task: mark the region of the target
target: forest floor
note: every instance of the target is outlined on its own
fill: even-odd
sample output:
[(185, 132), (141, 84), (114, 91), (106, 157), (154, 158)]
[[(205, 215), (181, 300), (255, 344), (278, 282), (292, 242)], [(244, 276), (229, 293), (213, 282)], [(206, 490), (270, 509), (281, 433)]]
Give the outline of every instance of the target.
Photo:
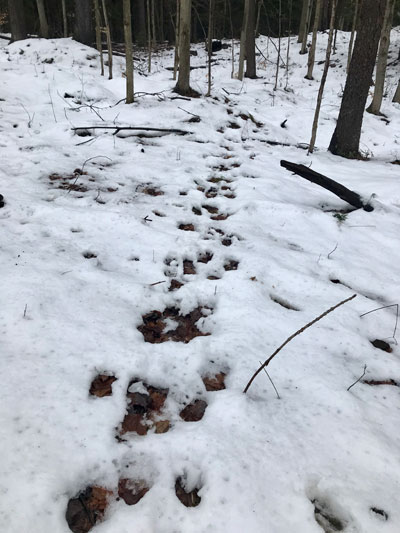
[[(339, 33), (325, 92), (315, 154), (307, 154), (327, 35), (319, 35), (315, 81), (305, 80), (307, 57), (299, 55), (296, 38), (292, 38), (288, 73), (281, 67), (275, 92), (276, 42), (259, 38), (258, 80), (231, 80), (231, 47), (214, 54), (212, 96), (189, 100), (174, 99), (172, 74), (173, 50), (164, 50), (153, 56), (153, 72), (148, 76), (145, 56), (136, 62), (135, 91), (139, 93), (134, 105), (116, 104), (125, 96), (124, 58), (114, 57), (114, 80), (100, 76), (98, 53), (69, 39), (0, 43), (0, 191), (6, 204), (0, 210), (1, 248), (0, 529), (2, 533), (64, 533), (87, 530), (95, 523), (95, 533), (310, 533), (342, 531), (349, 533), (399, 533), (400, 525), (399, 491), (400, 487), (400, 352), (395, 304), (400, 304), (400, 177), (400, 106), (390, 103), (398, 78), (399, 29), (394, 29), (383, 118), (365, 114), (361, 146), (369, 161), (350, 161), (326, 152), (339, 110), (343, 87), (349, 34)], [(356, 191), (374, 206), (374, 212), (353, 209), (334, 195), (280, 168), (280, 159), (305, 164)], [(260, 374), (245, 395), (242, 391), (255, 370), (287, 337), (332, 306), (354, 294), (358, 296), (288, 343), (267, 368), (277, 393), (265, 373)], [(91, 130), (94, 125), (185, 129), (186, 135), (104, 130)], [(194, 68), (190, 84), (204, 96), (207, 90), (207, 69)], [(206, 65), (204, 46), (195, 45), (192, 66)], [(286, 61), (286, 41), (282, 43), (282, 59)]]

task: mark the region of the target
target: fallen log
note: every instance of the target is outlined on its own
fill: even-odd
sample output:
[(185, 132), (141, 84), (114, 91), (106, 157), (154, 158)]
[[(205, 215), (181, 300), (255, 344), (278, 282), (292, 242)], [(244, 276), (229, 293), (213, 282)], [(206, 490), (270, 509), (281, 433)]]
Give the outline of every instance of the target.
[(283, 160), (281, 160), (280, 165), (286, 169), (293, 172), (303, 178), (328, 190), (346, 202), (358, 209), (361, 208), (369, 212), (373, 211), (375, 209), (369, 204), (364, 202), (359, 194), (345, 187), (339, 183), (319, 173), (312, 170), (306, 166)]
[(83, 136), (87, 135), (89, 130), (101, 129), (106, 130), (115, 130), (113, 134), (114, 135), (118, 134), (121, 131), (133, 131), (148, 132), (164, 134), (169, 134), (186, 135), (191, 133), (190, 131), (178, 129), (171, 129), (146, 127), (124, 126), (110, 126), (94, 125), (92, 126), (84, 126), (76, 127), (72, 128), (72, 131), (76, 132), (78, 135)]

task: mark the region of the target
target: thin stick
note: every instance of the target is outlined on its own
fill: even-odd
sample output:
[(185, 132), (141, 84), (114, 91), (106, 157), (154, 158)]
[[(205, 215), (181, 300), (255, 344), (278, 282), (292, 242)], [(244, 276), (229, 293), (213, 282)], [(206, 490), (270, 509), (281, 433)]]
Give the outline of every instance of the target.
[[(275, 387), (274, 383), (272, 379), (268, 373), (266, 369), (267, 368), (264, 368), (264, 372), (265, 372), (275, 391), (278, 399), (281, 399), (276, 387)], [(260, 365), (262, 365), (261, 361), (259, 361)]]
[(166, 281), (165, 279), (164, 281), (160, 281), (150, 284), (149, 285), (149, 286), (153, 286), (167, 282)]
[(350, 297), (340, 302), (326, 311), (316, 318), (304, 326), (289, 337), (285, 341), (259, 368), (253, 375), (248, 383), (245, 388), (243, 392), (246, 393), (254, 380), (257, 376), (272, 360), (290, 341), (320, 320), (333, 311), (344, 304), (354, 299), (357, 295), (355, 294)]
[(334, 248), (331, 252), (328, 253), (327, 258), (330, 259), (330, 256), (335, 252), (338, 247), (338, 243), (337, 242)]
[(396, 319), (395, 326), (393, 334), (393, 338), (395, 339), (398, 323), (399, 313), (399, 304), (390, 304), (392, 305), (388, 305), (377, 308), (360, 315), (360, 318), (364, 316), (379, 310), (387, 308), (396, 307)]
[(366, 372), (367, 366), (365, 363), (364, 368), (362, 375), (352, 384), (347, 388), (347, 392), (348, 391), (361, 380), (364, 376)]

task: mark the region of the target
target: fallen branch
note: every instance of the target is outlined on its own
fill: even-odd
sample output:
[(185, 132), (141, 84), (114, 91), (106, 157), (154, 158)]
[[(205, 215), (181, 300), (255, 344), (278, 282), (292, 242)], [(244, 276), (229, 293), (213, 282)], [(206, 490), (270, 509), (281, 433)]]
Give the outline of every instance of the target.
[(362, 375), (353, 383), (347, 388), (347, 391), (351, 391), (349, 390), (360, 381), (364, 376), (366, 372), (367, 366), (365, 363)]
[(345, 187), (339, 183), (323, 175), (312, 170), (307, 166), (298, 164), (283, 160), (281, 160), (280, 165), (286, 169), (295, 173), (303, 178), (328, 190), (340, 198), (358, 209), (361, 208), (369, 212), (375, 209), (369, 204), (364, 202), (359, 194)]
[(124, 126), (109, 126), (96, 125), (92, 126), (87, 126), (75, 127), (71, 130), (77, 132), (79, 131), (84, 132), (88, 130), (102, 129), (109, 130), (115, 130), (113, 134), (114, 135), (118, 134), (121, 131), (144, 131), (164, 133), (173, 133), (179, 135), (186, 135), (192, 133), (189, 131), (178, 129), (172, 129), (158, 128), (146, 127)]
[(355, 294), (350, 297), (340, 302), (326, 311), (316, 318), (304, 326), (289, 337), (285, 341), (280, 347), (276, 349), (274, 353), (265, 361), (253, 375), (248, 383), (245, 388), (243, 392), (246, 393), (254, 380), (257, 376), (263, 369), (267, 367), (272, 360), (290, 341), (320, 320), (333, 311), (344, 304), (354, 299), (357, 295)]

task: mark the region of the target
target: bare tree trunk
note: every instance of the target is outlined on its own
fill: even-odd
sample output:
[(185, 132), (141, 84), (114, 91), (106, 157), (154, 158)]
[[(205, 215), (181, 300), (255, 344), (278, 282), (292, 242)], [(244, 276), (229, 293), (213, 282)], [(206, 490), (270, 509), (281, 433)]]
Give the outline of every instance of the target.
[(45, 9), (44, 0), (36, 0), (37, 8), (39, 17), (40, 31), (40, 36), (44, 38), (48, 38), (49, 34), (49, 30), (46, 13)]
[(147, 21), (148, 27), (147, 25), (148, 41), (148, 70), (149, 74), (151, 72), (152, 54), (152, 47), (151, 26), (151, 17), (150, 0), (147, 0)]
[(109, 77), (110, 81), (113, 77), (113, 66), (112, 45), (111, 36), (109, 23), (108, 16), (107, 8), (106, 4), (106, 0), (102, 0), (103, 15), (105, 24), (104, 31), (106, 35), (108, 55), (108, 61)]
[(229, 0), (228, 6), (229, 12), (230, 23), (231, 37), (231, 76), (232, 80), (234, 78), (235, 68), (235, 63), (234, 59), (235, 55), (234, 42), (234, 34), (232, 18), (232, 13), (231, 0)]
[(136, 8), (134, 12), (134, 21), (133, 19), (134, 24), (135, 38), (136, 42), (141, 46), (145, 46), (147, 41), (146, 21), (145, 8), (145, 0), (135, 0)]
[(332, 9), (331, 13), (329, 34), (324, 67), (323, 73), (318, 94), (317, 103), (313, 121), (312, 132), (308, 153), (313, 153), (315, 145), (318, 123), (319, 116), (322, 100), (325, 85), (328, 73), (329, 68), (333, 37), (337, 3), (337, 0), (332, 0)]
[(209, 13), (208, 36), (208, 91), (206, 96), (211, 96), (212, 75), (211, 66), (212, 52), (213, 36), (214, 14), (214, 0), (209, 0)]
[(329, 147), (329, 151), (336, 155), (349, 158), (359, 158), (359, 144), (365, 104), (367, 99), (378, 48), (386, 1), (382, 0), (362, 0), (360, 11), (359, 30), (358, 30), (345, 87), (338, 119)]
[(356, 28), (357, 24), (359, 8), (360, 0), (355, 0), (355, 5), (353, 19), (351, 33), (349, 44), (349, 46), (347, 64), (346, 72), (348, 73), (350, 65), (352, 54)]
[(63, 24), (63, 34), (64, 38), (68, 37), (68, 26), (67, 17), (66, 0), (62, 0), (62, 6)]
[(134, 99), (133, 57), (132, 42), (132, 35), (131, 12), (131, 0), (123, 0), (123, 12), (124, 34), (125, 45), (126, 67), (126, 104), (133, 103)]
[(75, 0), (75, 17), (74, 38), (78, 41), (89, 46), (91, 46), (93, 42), (93, 35), (92, 12), (92, 4), (91, 0)]
[(256, 71), (255, 43), (255, 25), (256, 7), (255, 0), (248, 0), (247, 4), (248, 8), (247, 24), (246, 31), (246, 68), (245, 77), (254, 79), (257, 78)]
[(155, 10), (155, 0), (151, 0), (151, 10), (152, 30), (152, 45), (153, 49), (155, 49), (157, 41), (156, 33), (156, 29)]
[(289, 4), (288, 9), (289, 7), (288, 20), (288, 36), (287, 49), (286, 62), (285, 73), (286, 77), (285, 90), (288, 90), (289, 76), (289, 64), (290, 58), (291, 30), (292, 18), (293, 0), (289, 0)]
[(367, 109), (367, 111), (375, 115), (379, 115), (383, 97), (388, 54), (390, 42), (390, 35), (393, 18), (395, 0), (387, 0), (379, 47), (376, 74), (375, 87), (373, 99), (371, 104)]
[(102, 46), (101, 23), (101, 17), (99, 4), (99, 0), (94, 0), (95, 20), (96, 45), (100, 57), (101, 75), (104, 76), (104, 63)]
[(238, 79), (241, 80), (243, 79), (244, 69), (244, 62), (246, 54), (246, 41), (248, 21), (249, 5), (249, 0), (245, 0), (243, 20), (241, 34), (240, 45), (239, 64)]
[(397, 88), (394, 96), (392, 101), (394, 102), (392, 103), (396, 103), (400, 104), (400, 80), (399, 80)]
[(301, 49), (299, 53), (303, 55), (307, 53), (307, 41), (308, 35), (311, 19), (313, 0), (307, 0), (307, 7), (306, 22), (305, 24)]
[(24, 6), (23, 0), (8, 0), (8, 9), (11, 31), (11, 42), (27, 39), (26, 24)]
[(180, 30), (179, 32), (180, 16), (180, 0), (176, 0), (176, 15), (175, 36), (175, 46), (174, 63), (174, 67), (173, 80), (177, 80), (176, 79), (179, 63), (179, 38)]
[(298, 36), (298, 43), (302, 43), (303, 41), (304, 33), (306, 32), (307, 28), (307, 17), (309, 0), (303, 0), (300, 22)]
[(277, 59), (275, 77), (275, 81), (274, 90), (278, 90), (277, 89), (279, 74), (280, 58), (281, 58), (280, 54), (281, 50), (281, 35), (282, 7), (282, 0), (279, 0), (278, 24), (279, 29), (278, 32), (278, 42)]
[(309, 80), (313, 80), (313, 70), (315, 59), (316, 48), (318, 31), (321, 15), (322, 0), (316, 0), (315, 16), (313, 29), (312, 44), (309, 52), (308, 61), (308, 69), (305, 78)]
[(175, 88), (176, 92), (184, 96), (191, 96), (195, 95), (195, 91), (192, 90), (190, 86), (190, 40), (191, 18), (191, 0), (184, 0), (180, 2), (180, 20), (179, 43), (179, 70), (178, 81)]

